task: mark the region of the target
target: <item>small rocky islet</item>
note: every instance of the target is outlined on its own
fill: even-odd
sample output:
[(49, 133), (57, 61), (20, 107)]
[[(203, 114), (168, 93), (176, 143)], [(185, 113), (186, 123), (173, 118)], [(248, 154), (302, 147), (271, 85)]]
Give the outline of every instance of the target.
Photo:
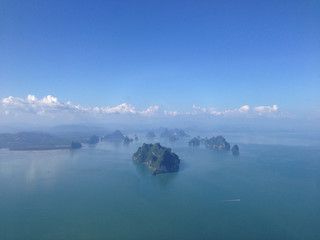
[(82, 144), (81, 143), (72, 141), (71, 144), (71, 149), (78, 149), (82, 148)]
[(129, 136), (125, 136), (123, 140), (122, 141), (123, 144), (126, 145), (134, 141), (132, 140), (134, 139), (127, 137)]
[(239, 154), (239, 149), (238, 145), (234, 145), (231, 150), (232, 154), (236, 156), (240, 155)]

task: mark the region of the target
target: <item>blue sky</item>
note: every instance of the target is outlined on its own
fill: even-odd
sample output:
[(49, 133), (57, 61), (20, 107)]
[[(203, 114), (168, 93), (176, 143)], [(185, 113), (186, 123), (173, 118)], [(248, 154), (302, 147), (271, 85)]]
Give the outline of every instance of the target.
[(253, 107), (276, 105), (279, 110), (298, 116), (320, 115), (320, 1), (314, 1), (136, 1), (24, 1), (2, 0), (0, 6), (0, 99), (11, 97), (26, 99), (30, 93), (40, 99), (50, 94), (63, 103), (70, 101), (75, 105), (86, 107), (95, 107), (116, 106), (122, 103), (131, 104), (141, 112), (151, 106), (157, 106), (168, 111), (188, 112), (192, 110), (193, 104), (207, 109), (214, 108), (219, 111), (237, 109), (245, 105)]

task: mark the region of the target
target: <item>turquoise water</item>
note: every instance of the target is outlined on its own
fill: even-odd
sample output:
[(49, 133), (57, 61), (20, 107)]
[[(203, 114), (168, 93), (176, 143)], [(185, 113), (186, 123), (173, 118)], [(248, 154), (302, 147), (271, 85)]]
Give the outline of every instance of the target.
[(88, 147), (78, 150), (12, 152), (0, 149), (0, 239), (160, 239), (319, 239), (320, 233), (320, 146), (312, 140), (310, 144), (295, 145), (295, 140), (282, 145), (251, 144), (237, 136), (233, 136), (240, 148), (241, 153), (239, 157), (234, 157), (228, 153), (201, 148), (191, 148), (187, 146), (187, 139), (173, 143), (161, 142), (170, 148), (181, 157), (181, 170), (177, 173), (165, 174), (153, 176), (147, 167), (134, 164), (131, 157), (143, 140), (128, 146), (100, 143), (95, 147)]

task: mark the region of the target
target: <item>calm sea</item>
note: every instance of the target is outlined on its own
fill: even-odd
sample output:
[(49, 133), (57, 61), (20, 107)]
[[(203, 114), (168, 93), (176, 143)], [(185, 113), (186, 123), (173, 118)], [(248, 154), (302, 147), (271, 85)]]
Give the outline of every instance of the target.
[(134, 164), (130, 157), (144, 141), (142, 136), (139, 141), (126, 146), (108, 143), (100, 143), (94, 147), (85, 146), (81, 150), (37, 151), (15, 151), (0, 150), (0, 239), (33, 239), (69, 239), (239, 239), (320, 239), (320, 138), (309, 134), (278, 134), (244, 136), (243, 134), (235, 133), (225, 136), (232, 143), (238, 143), (241, 156), (235, 157), (229, 153), (197, 147), (193, 148), (187, 146), (187, 139), (172, 143), (160, 140), (161, 144), (171, 148), (181, 158), (181, 168), (179, 172), (154, 176), (146, 166)]

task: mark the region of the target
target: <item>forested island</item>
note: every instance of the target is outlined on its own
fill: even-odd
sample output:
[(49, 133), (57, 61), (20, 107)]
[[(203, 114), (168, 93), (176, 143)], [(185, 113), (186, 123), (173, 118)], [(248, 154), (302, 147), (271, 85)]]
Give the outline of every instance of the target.
[[(228, 143), (224, 137), (220, 135), (220, 136), (208, 138), (207, 137), (205, 138), (195, 137), (188, 142), (188, 145), (193, 147), (198, 146), (201, 144), (203, 144), (206, 148), (215, 149), (221, 150), (230, 151), (230, 143)], [(239, 149), (238, 145), (234, 145), (231, 149), (232, 154), (236, 156), (238, 156), (240, 152), (239, 153)]]
[(161, 146), (160, 143), (152, 144), (148, 144), (144, 143), (141, 147), (138, 148), (137, 152), (134, 153), (132, 157), (133, 160), (138, 163), (144, 163), (148, 165), (153, 171), (153, 175), (161, 174), (162, 173), (175, 172), (179, 170), (180, 159), (179, 158), (175, 153), (171, 152), (171, 150), (172, 149)]

